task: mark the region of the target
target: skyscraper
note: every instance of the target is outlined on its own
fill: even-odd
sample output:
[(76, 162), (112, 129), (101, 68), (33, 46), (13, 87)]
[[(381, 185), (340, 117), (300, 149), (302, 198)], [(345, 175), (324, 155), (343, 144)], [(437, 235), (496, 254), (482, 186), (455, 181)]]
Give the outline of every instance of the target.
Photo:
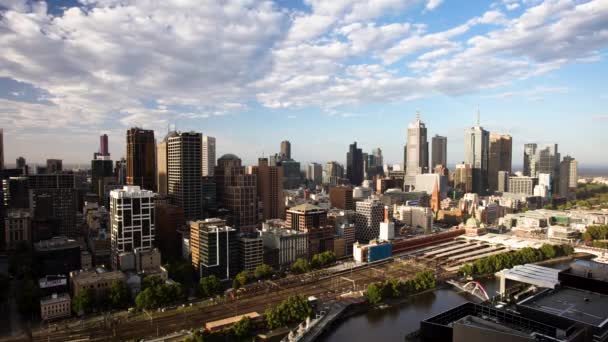
[(283, 218), (285, 212), (283, 194), (283, 170), (282, 166), (269, 166), (268, 158), (260, 158), (258, 161), (258, 167), (257, 171), (258, 177), (257, 181), (258, 189), (258, 196), (259, 196), (263, 206), (263, 220), (279, 218)]
[(111, 236), (111, 248), (113, 269), (117, 268), (118, 255), (123, 252), (131, 252), (138, 248), (145, 250), (152, 249), (155, 236), (154, 203), (153, 204), (154, 192), (142, 189), (138, 186), (124, 186), (123, 189), (112, 190), (110, 194), (110, 214)]
[(241, 164), (241, 159), (233, 154), (226, 154), (218, 159), (218, 164), (215, 170), (215, 176), (217, 189), (218, 201), (227, 209), (232, 211), (234, 228), (244, 232), (255, 230), (258, 219), (257, 204), (257, 178), (255, 174), (246, 174), (245, 169)]
[(214, 176), (215, 163), (216, 159), (216, 139), (207, 135), (203, 135), (202, 140), (203, 138), (202, 145), (202, 175), (205, 177), (210, 177)]
[(470, 164), (457, 164), (454, 175), (454, 186), (455, 190), (465, 193), (469, 193), (473, 191), (473, 172), (472, 168)]
[(447, 137), (436, 135), (432, 139), (432, 157), (431, 168), (434, 169), (438, 165), (442, 165), (447, 168)]
[(331, 161), (326, 163), (324, 171), (324, 181), (323, 179), (324, 184), (328, 184), (333, 186), (338, 184), (341, 179), (344, 178), (344, 169), (342, 165), (335, 161)]
[(101, 156), (108, 156), (110, 155), (109, 150), (108, 138), (107, 134), (104, 134), (100, 136), (100, 148), (99, 152)]
[(477, 125), (466, 130), (465, 133), (465, 163), (471, 165), (473, 170), (473, 187), (472, 191), (479, 194), (485, 194), (488, 189), (488, 170), (489, 148), (489, 132), (483, 129), (480, 125), (478, 113)]
[(3, 137), (3, 130), (4, 129), (0, 128), (0, 170), (3, 170), (4, 168), (4, 154)]
[(498, 191), (499, 186), (498, 177), (499, 171), (505, 171), (511, 173), (512, 165), (512, 136), (504, 134), (492, 133), (491, 132), (489, 140), (489, 149), (488, 172), (488, 183), (490, 191)]
[(538, 147), (536, 143), (529, 143), (524, 145), (524, 150), (523, 171), (523, 175), (528, 176), (532, 176), (532, 177), (536, 176), (538, 169), (537, 151), (537, 147)]
[(558, 151), (558, 144), (550, 144), (539, 147), (537, 144), (533, 143), (524, 145), (524, 176), (537, 177), (541, 173), (546, 174), (550, 174), (553, 182), (552, 187), (554, 195), (559, 193), (560, 177), (560, 155)]
[(167, 194), (172, 200), (174, 204), (184, 209), (184, 216), (186, 220), (194, 220), (202, 218), (202, 201), (201, 184), (202, 178), (201, 174), (202, 170), (201, 163), (201, 145), (202, 137), (200, 133), (192, 132), (172, 132), (167, 138)]
[(144, 189), (149, 190), (156, 191), (156, 174), (155, 151), (156, 149), (154, 135), (154, 131), (135, 127), (127, 130), (127, 168), (126, 181), (128, 185), (137, 185)]
[(573, 199), (576, 195), (576, 189), (578, 180), (577, 167), (577, 161), (570, 156), (565, 156), (560, 164), (560, 176), (559, 193), (561, 197), (569, 199)]
[(62, 160), (60, 159), (47, 159), (46, 162), (46, 173), (52, 174), (55, 173), (59, 173), (63, 170), (62, 167)]
[(360, 185), (363, 181), (363, 154), (361, 149), (357, 147), (357, 143), (355, 142), (349, 146), (349, 151), (347, 154), (347, 177), (352, 185), (356, 186)]
[(226, 221), (215, 218), (196, 221), (191, 222), (190, 229), (190, 247), (192, 254), (192, 265), (201, 277), (213, 274), (222, 280), (234, 277), (240, 270), (240, 259), (238, 233), (236, 229), (226, 225)]
[(427, 173), (429, 170), (429, 157), (427, 133), (427, 129), (424, 123), (420, 119), (420, 114), (417, 112), (416, 120), (408, 125), (407, 134), (407, 142), (405, 146), (404, 159), (404, 163), (406, 170), (406, 174), (409, 176), (414, 176), (418, 174)]
[(323, 170), (321, 164), (315, 163), (311, 163), (307, 165), (306, 176), (307, 180), (311, 181), (315, 185), (321, 185), (322, 183), (322, 174)]
[(281, 142), (281, 147), (280, 156), (282, 160), (290, 160), (291, 158), (291, 143), (288, 141), (286, 140)]
[(156, 158), (157, 170), (156, 180), (157, 184), (157, 192), (162, 195), (168, 195), (168, 177), (167, 179), (168, 168), (167, 164), (168, 164), (167, 137), (165, 137), (157, 146)]

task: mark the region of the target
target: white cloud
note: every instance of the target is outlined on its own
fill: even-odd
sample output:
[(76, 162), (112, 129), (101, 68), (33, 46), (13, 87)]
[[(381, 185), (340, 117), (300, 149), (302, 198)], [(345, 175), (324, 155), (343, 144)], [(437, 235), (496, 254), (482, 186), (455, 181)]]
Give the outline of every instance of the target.
[(434, 10), (435, 9), (440, 6), (443, 1), (444, 0), (428, 0), (427, 4), (426, 5), (426, 9), (430, 11)]

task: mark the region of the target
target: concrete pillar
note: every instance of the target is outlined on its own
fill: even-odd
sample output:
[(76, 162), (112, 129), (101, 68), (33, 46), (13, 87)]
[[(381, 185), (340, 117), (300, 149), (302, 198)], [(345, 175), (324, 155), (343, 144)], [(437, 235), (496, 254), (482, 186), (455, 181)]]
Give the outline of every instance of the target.
[(501, 297), (502, 298), (504, 297), (506, 290), (506, 278), (503, 272), (501, 272), (499, 273), (500, 279), (500, 289), (499, 289)]

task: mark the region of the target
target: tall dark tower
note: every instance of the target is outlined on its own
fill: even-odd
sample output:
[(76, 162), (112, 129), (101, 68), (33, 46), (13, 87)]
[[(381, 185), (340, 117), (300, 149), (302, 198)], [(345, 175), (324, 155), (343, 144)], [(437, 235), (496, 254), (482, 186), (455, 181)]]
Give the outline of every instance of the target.
[(156, 191), (155, 172), (156, 163), (155, 162), (155, 146), (154, 131), (134, 127), (127, 131), (127, 174), (126, 180), (128, 185), (137, 185), (144, 189), (149, 190)]
[(357, 143), (355, 142), (349, 146), (349, 151), (347, 154), (347, 177), (352, 185), (356, 186), (360, 185), (363, 181), (363, 158), (362, 149), (357, 148)]

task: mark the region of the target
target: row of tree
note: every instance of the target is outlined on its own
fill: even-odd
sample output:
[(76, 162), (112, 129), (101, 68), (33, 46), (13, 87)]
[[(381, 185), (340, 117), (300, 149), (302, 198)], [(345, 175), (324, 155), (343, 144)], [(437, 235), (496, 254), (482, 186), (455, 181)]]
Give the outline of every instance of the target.
[(184, 300), (185, 296), (180, 283), (167, 283), (157, 276), (153, 275), (145, 277), (142, 283), (142, 290), (135, 299), (135, 303), (138, 309), (154, 309), (172, 304)]
[(402, 281), (398, 279), (391, 278), (384, 281), (370, 284), (366, 291), (366, 297), (369, 303), (373, 304), (377, 304), (388, 298), (397, 298), (421, 292), (436, 287), (436, 282), (435, 275), (430, 271), (426, 271), (418, 272), (413, 279)]
[(510, 251), (503, 253), (486, 257), (479, 259), (472, 263), (465, 264), (460, 268), (459, 272), (464, 275), (472, 275), (489, 274), (518, 265), (537, 262), (554, 258), (573, 254), (574, 250), (572, 246), (568, 245), (558, 245), (544, 244), (538, 249), (528, 247), (515, 251)]
[(603, 248), (608, 248), (608, 225), (600, 225), (598, 226), (592, 226), (588, 227), (583, 235), (583, 239), (587, 242), (591, 243), (594, 247)]
[(310, 263), (306, 259), (302, 258), (298, 258), (291, 266), (291, 272), (295, 274), (299, 274), (306, 273), (314, 269), (326, 267), (335, 263), (337, 259), (334, 253), (330, 251), (326, 251), (313, 256)]
[(253, 272), (246, 271), (242, 271), (236, 275), (233, 281), (233, 288), (236, 289), (243, 287), (253, 280), (263, 280), (271, 278), (273, 276), (274, 272), (271, 266), (264, 264), (262, 264), (257, 266)]

